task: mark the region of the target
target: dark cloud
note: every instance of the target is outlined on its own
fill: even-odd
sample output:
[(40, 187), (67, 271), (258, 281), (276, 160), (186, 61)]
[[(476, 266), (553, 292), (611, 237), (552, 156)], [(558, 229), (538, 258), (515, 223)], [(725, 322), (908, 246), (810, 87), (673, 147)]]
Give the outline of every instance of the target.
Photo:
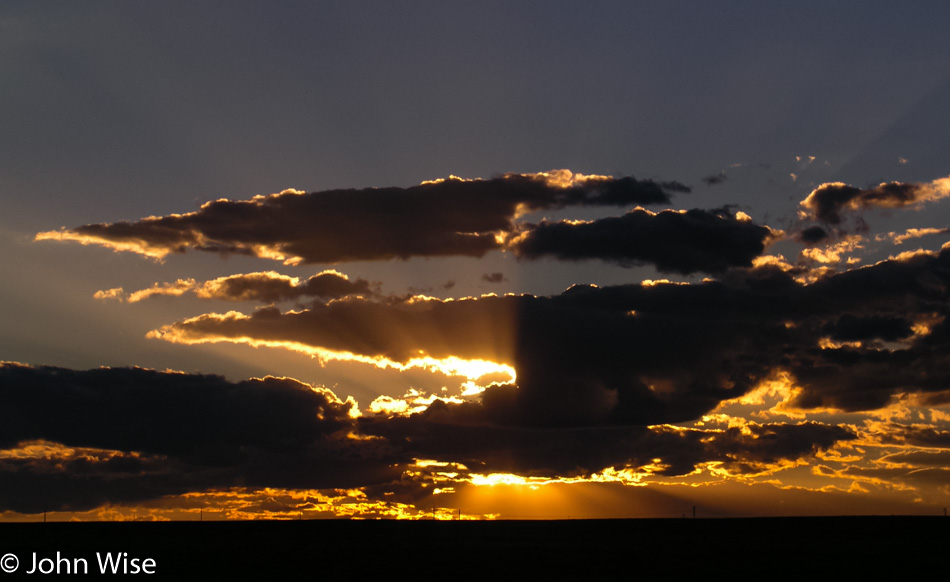
[(950, 431), (940, 430), (931, 426), (921, 425), (906, 425), (893, 422), (889, 422), (881, 437), (882, 442), (886, 444), (908, 444), (921, 447), (945, 449), (950, 449)]
[(702, 182), (710, 186), (721, 184), (727, 180), (727, 175), (721, 171), (717, 174), (713, 174), (702, 178)]
[(840, 313), (851, 312), (864, 312), (868, 315), (894, 314), (905, 318), (914, 313), (945, 311), (950, 281), (950, 249), (945, 249), (939, 253), (918, 253), (891, 260), (883, 261), (868, 267), (842, 272), (822, 279), (807, 287), (803, 295), (805, 308), (818, 313), (825, 313), (833, 309)]
[[(650, 438), (650, 431), (644, 427), (611, 427), (567, 428), (554, 431), (527, 427), (510, 427), (472, 423), (473, 410), (459, 410), (460, 406), (437, 401), (423, 413), (408, 417), (367, 419), (360, 424), (364, 432), (382, 437), (417, 457), (462, 463), (475, 473), (504, 472), (543, 477), (588, 475), (610, 466), (632, 463), (638, 465), (649, 463), (652, 459), (676, 448), (670, 444), (664, 451), (647, 445), (648, 441), (655, 445), (662, 437)], [(679, 442), (687, 448), (696, 448), (689, 443)], [(477, 403), (460, 407), (478, 408)]]
[(950, 467), (950, 450), (931, 451), (919, 450), (914, 450), (886, 455), (879, 460), (888, 463), (917, 465), (918, 466), (936, 466), (944, 468)]
[(942, 198), (950, 195), (950, 178), (942, 178), (929, 183), (903, 183), (897, 182), (883, 183), (876, 187), (867, 189), (861, 189), (838, 182), (823, 184), (814, 190), (801, 204), (810, 217), (830, 225), (838, 225), (843, 221), (843, 211), (855, 211), (867, 208), (902, 208)]
[(353, 427), (352, 402), (341, 402), (333, 393), (286, 378), (262, 378), (233, 383), (216, 376), (158, 372), (136, 368), (77, 371), (60, 368), (0, 364), (0, 447), (7, 449), (37, 443), (55, 443), (62, 451), (0, 456), (0, 507), (18, 511), (85, 510), (107, 503), (141, 500), (189, 491), (240, 486), (352, 487), (370, 482), (391, 480), (399, 473), (390, 467), (397, 457), (380, 460), (377, 448), (365, 443), (360, 446), (345, 436)]
[[(862, 341), (866, 345), (819, 348), (803, 344), (783, 358), (783, 366), (794, 374), (803, 389), (794, 403), (804, 408), (829, 407), (852, 411), (876, 409), (887, 404), (893, 395), (904, 392), (936, 397), (950, 386), (950, 338), (944, 331), (950, 297), (950, 248), (938, 253), (921, 253), (834, 275), (804, 288), (799, 299), (802, 313), (807, 315), (798, 331), (827, 335), (842, 341)], [(888, 349), (873, 340), (894, 341), (899, 339), (906, 344), (900, 349)], [(907, 326), (913, 321), (924, 322), (920, 334), (909, 337)], [(815, 324), (824, 320), (819, 329)]]
[(229, 254), (245, 254), (297, 263), (335, 263), (360, 260), (381, 260), (419, 256), (481, 256), (500, 247), (495, 234), (509, 231), (519, 212), (574, 206), (623, 206), (669, 202), (669, 193), (690, 191), (680, 183), (580, 175), (563, 170), (544, 174), (510, 174), (487, 180), (446, 179), (406, 188), (373, 188), (305, 193), (292, 190), (244, 201), (219, 200), (206, 203), (196, 212), (143, 219), (139, 221), (89, 225), (37, 234), (37, 240), (74, 240), (87, 244), (99, 244), (159, 257), (192, 249)]
[(180, 279), (173, 283), (156, 284), (149, 288), (127, 293), (121, 288), (99, 291), (94, 296), (99, 299), (115, 299), (136, 302), (156, 296), (179, 296), (190, 292), (199, 298), (229, 301), (257, 301), (266, 303), (315, 297), (326, 300), (353, 295), (378, 295), (378, 285), (360, 278), (351, 281), (345, 274), (334, 271), (325, 271), (304, 280), (270, 271), (226, 276), (202, 282), (191, 279)]
[(500, 283), (506, 281), (504, 274), (500, 272), (495, 272), (493, 273), (488, 273), (482, 275), (481, 279), (489, 283)]
[(772, 423), (764, 424), (749, 423), (744, 428), (730, 427), (723, 432), (724, 436), (719, 443), (715, 438), (711, 439), (712, 448), (723, 455), (735, 458), (748, 459), (770, 463), (782, 459), (794, 459), (826, 449), (843, 440), (854, 440), (856, 436), (850, 429), (813, 422), (807, 422), (794, 425)]
[(925, 393), (945, 390), (950, 383), (950, 356), (945, 349), (936, 350), (919, 347), (893, 351), (844, 347), (833, 349), (815, 349), (798, 354), (790, 368), (804, 390), (793, 401), (793, 405), (805, 408), (831, 408), (848, 411), (874, 410), (887, 405), (893, 395), (900, 393)]
[[(417, 458), (464, 464), (473, 472), (507, 472), (548, 477), (589, 475), (610, 467), (663, 475), (685, 475), (712, 461), (731, 474), (759, 475), (855, 438), (850, 428), (813, 423), (732, 425), (722, 429), (678, 428), (670, 424), (692, 421), (780, 376), (791, 380), (789, 408), (858, 411), (883, 408), (900, 396), (921, 403), (950, 401), (950, 250), (911, 253), (859, 269), (825, 275), (807, 285), (780, 265), (750, 266), (775, 234), (729, 209), (651, 212), (638, 209), (618, 218), (512, 226), (515, 215), (528, 210), (580, 204), (612, 204), (629, 195), (630, 183), (600, 180), (562, 188), (546, 178), (509, 176), (482, 182), (449, 181), (392, 191), (393, 200), (425, 199), (409, 209), (384, 204), (367, 214), (375, 237), (385, 209), (398, 221), (425, 207), (420, 219), (441, 225), (413, 230), (411, 239), (437, 247), (447, 240), (502, 241), (522, 257), (599, 258), (681, 273), (714, 272), (720, 279), (688, 284), (648, 283), (607, 287), (575, 286), (556, 296), (508, 295), (453, 300), (380, 296), (369, 282), (326, 271), (302, 282), (274, 273), (250, 273), (198, 283), (190, 280), (136, 293), (190, 292), (219, 299), (273, 301), (311, 297), (322, 299), (290, 312), (267, 306), (253, 313), (204, 314), (151, 331), (150, 337), (183, 343), (227, 341), (309, 349), (322, 357), (358, 356), (408, 364), (418, 357), (480, 359), (512, 365), (518, 373), (513, 383), (490, 385), (481, 395), (463, 403), (436, 401), (412, 416), (384, 415), (354, 418), (351, 405), (329, 391), (280, 377), (231, 383), (219, 377), (124, 369), (77, 371), (6, 364), (0, 368), (0, 446), (15, 450), (47, 442), (64, 448), (55, 454), (0, 455), (0, 508), (33, 511), (83, 508), (191, 491), (234, 487), (363, 488), (375, 495), (420, 499), (432, 477), (405, 477), (404, 470)], [(239, 252), (314, 259), (341, 235), (275, 242), (256, 238), (262, 231), (275, 232), (285, 212), (306, 217), (310, 203), (334, 216), (351, 194), (367, 205), (379, 190), (274, 195), (240, 203), (221, 201), (190, 215), (140, 221), (139, 226), (191, 224), (200, 248), (223, 250), (213, 227), (247, 226), (248, 237), (230, 245)], [(892, 426), (879, 442), (946, 448), (946, 430)], [(938, 467), (935, 458), (893, 458), (886, 462)], [(817, 241), (830, 236), (825, 227), (812, 227), (799, 236)], [(371, 250), (376, 241), (355, 249), (362, 258), (385, 258)], [(839, 210), (850, 207), (851, 201), (831, 197)], [(488, 283), (505, 279), (495, 273), (482, 276)], [(361, 232), (349, 223), (347, 237)], [(291, 222), (286, 232), (304, 232)], [(485, 208), (472, 201), (484, 195)]]
[(362, 431), (387, 438), (390, 442), (402, 444), (411, 455), (462, 463), (474, 472), (503, 472), (542, 477), (578, 477), (601, 471), (607, 467), (640, 469), (649, 465), (652, 472), (667, 476), (690, 474), (700, 463), (717, 462), (727, 463), (737, 472), (750, 472), (754, 466), (759, 470), (782, 460), (797, 460), (857, 437), (849, 429), (820, 423), (748, 425), (745, 431), (735, 428), (722, 431), (662, 427), (581, 427), (552, 430), (523, 427), (504, 427), (478, 423), (479, 415), (472, 410), (477, 404), (448, 404), (438, 401), (424, 412), (410, 417), (387, 419), (368, 419), (362, 422)]
[(689, 286), (667, 285), (604, 288), (577, 287), (557, 297), (512, 296), (446, 301), (432, 299), (382, 302), (353, 298), (286, 313), (266, 308), (246, 317), (239, 314), (201, 316), (160, 329), (152, 336), (185, 343), (217, 340), (289, 342), (405, 363), (423, 354), (436, 358), (459, 357), (509, 363), (518, 370), (518, 390), (497, 388), (486, 393), (488, 412), (496, 411), (492, 422), (528, 426), (567, 426), (581, 424), (650, 424), (692, 419), (716, 406), (721, 400), (742, 395), (767, 374), (781, 347), (774, 341), (789, 333), (776, 317), (766, 318), (773, 298), (721, 287), (718, 283)]
[(691, 273), (696, 272), (720, 272), (731, 267), (751, 265), (753, 259), (761, 254), (772, 235), (771, 229), (713, 211), (691, 210), (683, 212), (669, 211), (654, 213), (638, 208), (622, 216), (605, 218), (587, 222), (562, 221), (558, 222), (545, 222), (524, 231), (513, 240), (511, 247), (519, 256), (527, 258), (550, 256), (568, 260), (599, 259), (633, 265), (652, 263), (661, 272)]
[[(690, 284), (655, 284), (608, 287), (576, 286), (558, 296), (490, 296), (462, 300), (414, 299), (380, 301), (355, 297), (288, 313), (269, 308), (250, 314), (209, 314), (163, 327), (150, 336), (183, 343), (256, 340), (281, 345), (285, 342), (405, 363), (416, 357), (482, 359), (510, 364), (517, 370), (517, 388), (486, 391), (486, 411), (493, 423), (520, 426), (647, 425), (696, 419), (725, 400), (743, 395), (780, 369), (792, 373), (801, 389), (794, 403), (803, 408), (833, 407), (848, 410), (870, 410), (884, 405), (898, 392), (935, 394), (950, 387), (949, 334), (942, 319), (950, 302), (950, 249), (939, 253), (922, 253), (827, 277), (806, 285), (777, 268), (733, 269), (721, 280)], [(863, 346), (825, 346), (828, 339), (844, 342), (863, 341)], [(912, 322), (932, 321), (926, 331), (913, 332)], [(903, 341), (902, 349), (890, 349), (880, 342)]]
[(0, 454), (0, 508), (24, 512), (85, 510), (108, 504), (131, 503), (180, 493), (238, 487), (335, 488), (361, 487), (379, 500), (397, 491), (401, 497), (417, 499), (428, 495), (426, 478), (407, 478), (403, 472), (417, 457), (465, 464), (473, 472), (507, 471), (540, 476), (586, 476), (609, 467), (643, 468), (666, 475), (683, 475), (705, 462), (717, 461), (761, 466), (778, 460), (804, 458), (854, 436), (847, 429), (812, 423), (790, 426), (752, 424), (747, 431), (698, 430), (637, 426), (594, 426), (557, 429), (508, 425), (496, 421), (510, 403), (511, 387), (496, 387), (498, 394), (487, 393), (480, 401), (452, 405), (438, 399), (423, 412), (407, 417), (352, 418), (351, 404), (342, 402), (331, 393), (290, 379), (269, 378), (232, 383), (215, 376), (157, 372), (135, 368), (80, 371), (4, 363), (0, 368), (0, 446), (17, 454)]
[(38, 513), (46, 511), (83, 511), (110, 504), (130, 503), (204, 489), (211, 475), (222, 471), (201, 470), (164, 458), (144, 457), (128, 453), (111, 452), (107, 455), (96, 455), (91, 451), (83, 451), (83, 455), (64, 458), (12, 458), (0, 459), (0, 509), (27, 513)]
[(722, 461), (726, 469), (734, 473), (756, 473), (769, 470), (776, 463), (783, 461), (792, 461), (811, 456), (820, 451), (829, 449), (839, 442), (846, 442), (856, 439), (857, 435), (848, 428), (811, 422), (796, 424), (764, 424), (748, 423), (743, 428), (731, 427), (722, 432), (703, 438), (706, 448), (704, 458)]
[(809, 245), (820, 243), (831, 237), (830, 233), (820, 226), (813, 226), (804, 229), (798, 234), (797, 238), (802, 242)]
[(270, 302), (311, 297), (326, 299), (338, 298), (353, 295), (371, 295), (375, 293), (375, 286), (367, 280), (359, 278), (352, 280), (339, 272), (327, 271), (312, 276), (304, 281), (270, 272), (243, 274), (224, 277), (198, 284), (194, 292), (199, 296), (205, 298), (235, 301), (253, 301)]
[(204, 285), (211, 298), (246, 301), (252, 300), (269, 302), (307, 297), (336, 298), (352, 295), (372, 293), (372, 284), (364, 279), (351, 280), (346, 276), (336, 272), (323, 272), (299, 282), (281, 277), (274, 277), (272, 273), (259, 273), (236, 275), (216, 280), (214, 286)]
[[(4, 364), (0, 369), (0, 446), (9, 447), (21, 441), (39, 439), (75, 445), (195, 458), (217, 454), (237, 454), (246, 447), (280, 450), (305, 447), (326, 436), (349, 426), (350, 403), (340, 402), (330, 391), (318, 389), (291, 379), (270, 377), (231, 383), (217, 376), (157, 372), (138, 368), (100, 369), (85, 371)], [(42, 411), (42, 414), (22, 414), (26, 410)]]
[(850, 314), (846, 314), (837, 320), (826, 325), (825, 330), (829, 333), (831, 338), (837, 341), (849, 342), (876, 339), (893, 342), (913, 335), (912, 322), (897, 316), (882, 316), (878, 315), (865, 317), (861, 317)]
[(927, 484), (947, 487), (950, 483), (950, 468), (944, 467), (935, 468), (931, 467), (924, 468), (906, 467), (863, 467), (849, 466), (841, 471), (839, 475), (850, 477), (857, 477), (866, 479), (917, 484)]
[(842, 183), (834, 183), (830, 184), (824, 184), (815, 190), (800, 204), (804, 207), (808, 208), (816, 219), (829, 224), (839, 224), (841, 220), (840, 211), (852, 204), (853, 201), (860, 199), (862, 190)]

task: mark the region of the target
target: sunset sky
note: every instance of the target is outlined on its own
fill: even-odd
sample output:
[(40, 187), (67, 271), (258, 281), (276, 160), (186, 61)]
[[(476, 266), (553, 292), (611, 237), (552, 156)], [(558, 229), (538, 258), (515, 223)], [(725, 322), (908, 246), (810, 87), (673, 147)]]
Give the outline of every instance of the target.
[(787, 3), (484, 2), (475, 6), (441, 2), (13, 2), (0, 4), (0, 459), (0, 519), (168, 519), (377, 517), (564, 518), (730, 516), (942, 513), (950, 503), (950, 11), (943, 2)]

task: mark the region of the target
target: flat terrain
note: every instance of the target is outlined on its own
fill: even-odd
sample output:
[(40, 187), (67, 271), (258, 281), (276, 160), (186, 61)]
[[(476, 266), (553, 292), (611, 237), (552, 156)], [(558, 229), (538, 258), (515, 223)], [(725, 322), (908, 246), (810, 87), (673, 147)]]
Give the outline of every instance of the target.
[[(732, 576), (783, 574), (891, 573), (905, 575), (927, 572), (932, 565), (944, 573), (950, 538), (950, 517), (835, 517), (829, 518), (680, 519), (460, 522), (353, 521), (94, 523), (0, 523), (0, 556), (12, 553), (20, 560), (17, 574), (0, 573), (2, 579), (44, 578), (39, 572), (27, 577), (35, 552), (39, 558), (86, 559), (89, 574), (78, 578), (101, 577), (95, 553), (127, 552), (130, 558), (155, 559), (155, 575), (138, 574), (134, 578), (176, 580), (277, 579), (349, 580), (407, 572), (417, 579), (463, 579), (520, 577), (586, 580), (631, 580), (649, 576), (674, 577), (724, 570)], [(71, 578), (62, 570), (44, 577), (50, 579)]]

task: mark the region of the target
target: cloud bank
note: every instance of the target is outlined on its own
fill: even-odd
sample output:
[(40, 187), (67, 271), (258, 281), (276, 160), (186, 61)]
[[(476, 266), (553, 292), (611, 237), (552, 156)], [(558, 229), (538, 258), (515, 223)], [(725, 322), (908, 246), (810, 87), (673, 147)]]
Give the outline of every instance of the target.
[(36, 240), (66, 240), (106, 246), (118, 251), (131, 251), (155, 258), (192, 250), (248, 255), (277, 260), (290, 264), (380, 260), (415, 257), (454, 256), (478, 257), (501, 247), (498, 237), (512, 228), (512, 221), (525, 212), (574, 206), (624, 206), (670, 202), (670, 193), (690, 191), (678, 182), (657, 182), (626, 177), (586, 176), (561, 170), (536, 174), (510, 174), (486, 180), (466, 180), (454, 177), (425, 182), (417, 186), (323, 191), (308, 193), (292, 190), (242, 201), (222, 199), (204, 204), (198, 211), (126, 222), (91, 224), (71, 229), (38, 233)]
[(270, 307), (248, 315), (237, 312), (206, 314), (155, 329), (149, 337), (183, 344), (229, 342), (295, 349), (317, 355), (339, 353), (406, 364), (418, 357), (475, 359), (509, 364), (517, 371), (517, 386), (488, 388), (483, 414), (493, 423), (527, 426), (572, 426), (596, 424), (644, 425), (695, 420), (725, 400), (740, 397), (780, 371), (791, 373), (799, 390), (793, 404), (808, 409), (871, 410), (885, 405), (895, 393), (939, 393), (949, 388), (946, 321), (950, 299), (950, 248), (939, 252), (923, 252), (828, 276), (808, 285), (793, 278), (793, 274), (772, 266), (728, 271), (722, 280), (690, 284), (654, 283), (609, 287), (577, 286), (557, 296), (490, 296), (457, 300), (421, 298), (378, 300), (355, 297), (285, 313)]
[[(451, 410), (439, 400), (422, 413), (406, 417), (357, 417), (353, 402), (343, 402), (329, 391), (284, 378), (265, 378), (233, 383), (216, 376), (160, 372), (136, 368), (81, 371), (0, 363), (0, 399), (4, 421), (0, 441), (0, 509), (31, 513), (46, 511), (81, 511), (107, 504), (131, 503), (189, 492), (226, 492), (236, 487), (337, 490), (356, 487), (377, 500), (419, 500), (435, 482), (463, 484), (474, 478), (471, 473), (508, 471), (554, 478), (589, 475), (613, 466), (680, 476), (707, 462), (726, 463), (737, 473), (767, 470), (769, 465), (809, 457), (838, 443), (856, 438), (847, 428), (813, 423), (795, 425), (751, 424), (744, 430), (716, 431), (636, 427), (589, 427), (558, 431), (493, 425), (469, 420), (461, 409)], [(419, 472), (418, 458), (437, 459), (454, 465), (456, 473)], [(41, 408), (43, 415), (26, 414)]]

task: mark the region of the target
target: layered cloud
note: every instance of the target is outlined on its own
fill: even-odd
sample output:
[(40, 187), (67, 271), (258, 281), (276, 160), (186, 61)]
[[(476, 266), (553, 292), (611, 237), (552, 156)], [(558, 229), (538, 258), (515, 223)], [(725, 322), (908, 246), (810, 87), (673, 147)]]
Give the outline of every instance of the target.
[(71, 229), (38, 233), (36, 240), (66, 240), (106, 246), (118, 251), (133, 251), (156, 259), (190, 250), (250, 255), (289, 263), (330, 263), (425, 256), (481, 256), (500, 247), (499, 235), (512, 229), (512, 220), (526, 212), (575, 206), (626, 206), (669, 202), (670, 193), (690, 191), (686, 186), (675, 182), (657, 182), (626, 177), (586, 176), (563, 170), (536, 174), (510, 174), (487, 180), (466, 180), (454, 177), (405, 188), (371, 188), (356, 190), (331, 190), (308, 193), (292, 190), (242, 201), (222, 199), (204, 204), (198, 211), (126, 222), (91, 224)]
[(796, 383), (795, 406), (807, 409), (869, 410), (883, 406), (897, 393), (937, 394), (950, 388), (946, 322), (950, 300), (950, 248), (939, 252), (919, 252), (860, 269), (829, 275), (809, 285), (793, 279), (793, 274), (772, 266), (729, 271), (721, 280), (690, 284), (650, 283), (612, 287), (576, 286), (558, 296), (489, 296), (459, 300), (421, 298), (380, 300), (353, 297), (286, 313), (270, 307), (248, 315), (237, 312), (203, 315), (156, 329), (149, 336), (183, 344), (229, 342), (294, 349), (320, 357), (408, 365), (413, 362), (457, 359), (511, 365), (516, 373), (515, 385), (488, 388), (478, 413), (488, 423), (519, 426), (643, 425), (694, 420), (726, 400), (744, 395), (779, 372), (789, 372)]
[(98, 291), (94, 297), (98, 299), (117, 299), (132, 303), (157, 296), (179, 296), (190, 293), (200, 298), (230, 301), (254, 301), (267, 303), (308, 298), (331, 299), (354, 295), (372, 295), (377, 293), (377, 286), (362, 278), (351, 280), (344, 274), (328, 269), (305, 280), (271, 271), (232, 275), (201, 282), (191, 279), (180, 279), (172, 283), (156, 284), (149, 288), (127, 293), (121, 288)]
[[(638, 205), (668, 203), (672, 193), (689, 191), (680, 184), (557, 172), (507, 175), (487, 180), (443, 179), (407, 188), (285, 192), (243, 201), (216, 200), (191, 213), (40, 233), (36, 238), (80, 241), (159, 258), (192, 249), (246, 255), (294, 264), (443, 256), (479, 257), (493, 250), (509, 251), (520, 259), (599, 260), (627, 266), (651, 265), (663, 273), (715, 276), (690, 283), (647, 280), (606, 287), (578, 284), (556, 295), (509, 294), (449, 299), (380, 293), (380, 284), (328, 270), (306, 278), (265, 271), (207, 279), (183, 278), (130, 292), (117, 288), (99, 291), (95, 297), (135, 302), (162, 295), (269, 304), (256, 310), (209, 312), (155, 328), (146, 337), (181, 345), (227, 343), (291, 350), (325, 361), (340, 360), (396, 369), (419, 368), (467, 379), (458, 392), (408, 386), (402, 399), (384, 393), (363, 408), (325, 388), (275, 376), (232, 383), (220, 377), (125, 368), (80, 371), (15, 364), (0, 364), (0, 508), (24, 512), (85, 509), (185, 495), (256, 495), (263, 487), (286, 492), (288, 499), (305, 490), (322, 505), (357, 499), (369, 516), (397, 513), (460, 488), (496, 483), (620, 482), (626, 485), (761, 482), (788, 471), (809, 484), (850, 479), (850, 491), (893, 486), (912, 491), (950, 486), (950, 474), (941, 467), (950, 446), (950, 415), (934, 407), (950, 404), (950, 244), (937, 251), (915, 250), (857, 269), (873, 242), (900, 243), (947, 232), (946, 228), (916, 228), (874, 236), (847, 232), (865, 209), (914, 207), (950, 194), (950, 177), (925, 184), (890, 183), (864, 190), (838, 183), (821, 185), (805, 199), (790, 238), (734, 209), (648, 211)], [(626, 207), (620, 216), (573, 220), (527, 218), (527, 213), (583, 206)], [(765, 249), (796, 244), (806, 245), (795, 265)], [(486, 272), (480, 283), (502, 285), (511, 273)]]
[[(205, 204), (197, 212), (149, 218), (138, 221), (91, 225), (36, 234), (36, 240), (69, 240), (132, 251), (157, 258), (192, 249), (249, 255), (296, 264), (443, 256), (482, 256), (490, 251), (507, 250), (526, 260), (547, 257), (572, 261), (598, 259), (626, 266), (652, 264), (661, 272), (688, 274), (699, 272), (718, 273), (732, 267), (747, 266), (784, 233), (756, 224), (743, 212), (733, 214), (727, 209), (652, 212), (636, 205), (669, 202), (670, 193), (690, 191), (677, 182), (640, 181), (630, 177), (585, 176), (562, 170), (538, 174), (509, 174), (489, 180), (465, 180), (455, 177), (427, 182), (415, 187), (325, 191), (308, 193), (291, 190), (246, 201), (219, 200)], [(129, 302), (153, 295), (177, 295), (192, 292), (204, 297), (221, 291), (212, 285), (248, 286), (248, 298), (254, 298), (250, 286), (261, 287), (266, 274), (257, 273), (223, 281), (199, 283), (186, 279), (129, 294)], [(517, 220), (528, 212), (578, 206), (638, 206), (620, 216), (586, 220), (543, 221), (538, 224)], [(303, 295), (298, 282), (276, 282), (278, 275), (271, 273), (267, 282), (273, 289), (271, 296)], [(124, 290), (102, 290), (100, 298), (125, 297)]]
[[(349, 462), (354, 477), (347, 479), (347, 456), (340, 452), (356, 411), (353, 401), (341, 401), (332, 392), (285, 378), (265, 378), (233, 383), (216, 376), (158, 372), (136, 368), (80, 371), (6, 363), (0, 366), (0, 446), (7, 452), (0, 455), (0, 471), (3, 475), (0, 500), (4, 508), (27, 512), (88, 508), (107, 502), (138, 500), (215, 486), (224, 487), (256, 482), (257, 476), (267, 474), (269, 465), (280, 459), (294, 459), (298, 472), (317, 484), (320, 470), (337, 473), (327, 483), (350, 485), (364, 480), (359, 463)], [(31, 443), (53, 443), (52, 450), (31, 451)], [(275, 483), (289, 479), (276, 471), (266, 482)], [(284, 473), (293, 473), (292, 467), (284, 466)]]
[[(737, 475), (812, 458), (815, 454), (856, 438), (851, 429), (811, 422), (797, 425), (751, 424), (742, 429), (708, 430), (667, 427), (583, 427), (557, 431), (494, 425), (465, 419), (465, 413), (438, 400), (422, 413), (406, 417), (360, 417), (352, 401), (343, 402), (330, 391), (284, 378), (265, 378), (233, 383), (218, 377), (153, 371), (135, 368), (80, 371), (9, 364), (0, 364), (0, 397), (4, 422), (0, 439), (0, 509), (31, 513), (46, 511), (81, 511), (107, 504), (140, 502), (188, 492), (226, 492), (235, 487), (339, 490), (355, 488), (353, 494), (371, 501), (415, 501), (430, 495), (433, 483), (446, 487), (477, 481), (477, 474), (508, 472), (551, 479), (635, 479), (651, 475), (684, 475), (711, 463), (722, 465)], [(417, 463), (416, 459), (436, 459), (436, 463)], [(437, 465), (452, 464), (453, 473)], [(44, 415), (27, 414), (42, 407)]]
[[(216, 376), (156, 372), (136, 368), (81, 371), (9, 364), (0, 367), (0, 508), (22, 512), (75, 511), (202, 492), (210, 498), (241, 488), (321, 489), (328, 500), (341, 499), (341, 489), (356, 488), (345, 511), (401, 512), (438, 491), (499, 479), (579, 482), (613, 480), (634, 484), (673, 479), (763, 479), (798, 466), (811, 465), (823, 479), (860, 481), (862, 487), (886, 486), (887, 478), (911, 488), (947, 486), (945, 473), (916, 478), (943, 459), (933, 448), (948, 448), (950, 431), (928, 424), (879, 423), (868, 429), (831, 423), (757, 423), (735, 418), (690, 427), (668, 424), (689, 422), (768, 383), (785, 382), (785, 408), (801, 411), (872, 411), (909, 397), (925, 405), (950, 402), (947, 319), (950, 251), (915, 253), (803, 284), (775, 266), (729, 270), (720, 280), (689, 284), (649, 283), (612, 287), (577, 286), (555, 297), (491, 296), (461, 300), (348, 297), (286, 314), (269, 307), (252, 314), (209, 314), (164, 327), (152, 335), (177, 342), (258, 341), (276, 347), (308, 348), (405, 363), (422, 358), (511, 364), (518, 373), (467, 399), (432, 398), (413, 412), (382, 408), (371, 416), (327, 390), (282, 377), (230, 382)], [(856, 466), (848, 448), (853, 443), (882, 448), (881, 461)], [(437, 465), (418, 464), (417, 459), (434, 459)]]

